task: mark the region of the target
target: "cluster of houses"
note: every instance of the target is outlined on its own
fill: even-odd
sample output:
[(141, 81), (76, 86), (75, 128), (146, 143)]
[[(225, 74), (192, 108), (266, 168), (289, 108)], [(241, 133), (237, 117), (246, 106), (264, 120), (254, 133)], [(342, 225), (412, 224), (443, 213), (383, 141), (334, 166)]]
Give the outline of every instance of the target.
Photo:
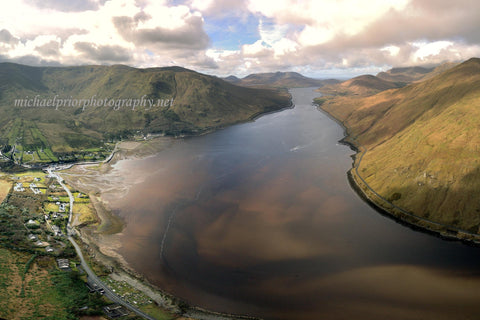
[[(14, 186), (14, 191), (17, 192), (24, 192), (25, 190), (24, 186), (23, 188), (23, 183), (19, 182), (16, 182)], [(42, 194), (41, 190), (39, 189), (35, 183), (30, 183), (29, 187), (34, 194)], [(40, 178), (36, 178), (34, 179), (36, 182), (40, 181)]]
[[(67, 216), (65, 212), (68, 207), (68, 203), (61, 203), (57, 200), (56, 204), (59, 208), (58, 212), (48, 213), (44, 215), (46, 225), (48, 229), (50, 229), (55, 237), (63, 237), (64, 235), (60, 227), (52, 222), (57, 219), (63, 219)], [(40, 241), (37, 235), (33, 234), (29, 234), (28, 239), (33, 242), (35, 246), (39, 247), (43, 247), (47, 253), (53, 252), (56, 250), (48, 244), (50, 243)], [(36, 227), (40, 227), (40, 222), (36, 220), (30, 219), (25, 224), (26, 227), (30, 229)], [(30, 187), (35, 194), (35, 190), (31, 188), (33, 183), (33, 188), (37, 188), (33, 182)], [(55, 198), (58, 200), (58, 197)]]
[(38, 247), (44, 247), (46, 252), (49, 253), (51, 253), (55, 251), (56, 250), (52, 247), (51, 247), (49, 243), (39, 240), (38, 236), (34, 234), (30, 234), (29, 233), (28, 238), (30, 241), (34, 242), (34, 245)]
[[(45, 226), (47, 230), (51, 230), (54, 237), (63, 237), (64, 235), (60, 226), (53, 222), (58, 219), (64, 219), (69, 216), (66, 212), (68, 209), (69, 204), (60, 202), (60, 198), (54, 196), (52, 199), (58, 207), (57, 212), (50, 212), (45, 214), (44, 217)], [(35, 246), (39, 248), (43, 248), (47, 253), (53, 253), (59, 250), (52, 246), (42, 238), (40, 239), (38, 234), (43, 232), (38, 230), (41, 226), (43, 222), (42, 219), (30, 219), (25, 222), (25, 227), (32, 232), (27, 235), (27, 239)], [(36, 176), (33, 183), (32, 181), (28, 186), (28, 181), (24, 188), (24, 183), (20, 182), (16, 182), (13, 188), (15, 192), (25, 192), (28, 187), (29, 187), (32, 192), (37, 195), (43, 193), (37, 184), (42, 180)], [(65, 270), (69, 269), (69, 262), (66, 258), (57, 260), (60, 269)], [(50, 188), (55, 189), (58, 187), (54, 184), (50, 184)], [(20, 177), (13, 177), (12, 179), (18, 181)]]
[(60, 227), (54, 224), (52, 224), (51, 225), (50, 220), (54, 219), (63, 218), (65, 216), (58, 213), (52, 213), (50, 214), (46, 214), (44, 217), (47, 224), (50, 228), (54, 234), (54, 236), (63, 236), (63, 234), (61, 231)]
[[(51, 247), (49, 243), (41, 240), (39, 238), (36, 234), (31, 233), (26, 237), (37, 247), (39, 247), (44, 248), (47, 253), (51, 253), (55, 251), (56, 250), (52, 247)], [(64, 235), (62, 232), (60, 227), (56, 225), (52, 224), (51, 224), (46, 220), (47, 224), (50, 228), (53, 233), (54, 237), (63, 237)], [(40, 226), (40, 222), (31, 219), (25, 223), (26, 227)]]

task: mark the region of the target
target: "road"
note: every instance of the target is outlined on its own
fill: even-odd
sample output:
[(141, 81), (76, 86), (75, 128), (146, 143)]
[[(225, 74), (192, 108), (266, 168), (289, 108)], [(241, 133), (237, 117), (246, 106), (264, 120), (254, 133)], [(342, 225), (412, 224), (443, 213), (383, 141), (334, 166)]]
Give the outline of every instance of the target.
[(125, 301), (111, 290), (111, 289), (100, 280), (91, 269), (84, 258), (83, 254), (80, 247), (72, 236), (77, 232), (71, 227), (71, 223), (73, 214), (73, 205), (74, 199), (73, 195), (67, 186), (63, 183), (63, 179), (57, 174), (53, 172), (54, 168), (48, 168), (47, 171), (51, 177), (54, 177), (57, 181), (67, 193), (69, 196), (70, 202), (69, 217), (67, 227), (67, 232), (68, 240), (72, 243), (81, 262), (81, 266), (87, 274), (89, 283), (95, 284), (100, 288), (104, 289), (104, 295), (113, 302), (123, 306), (133, 312), (145, 319), (152, 320), (156, 320), (156, 319), (146, 314), (140, 310), (136, 307)]
[(111, 300), (116, 303), (125, 307), (131, 311), (144, 318), (150, 320), (156, 320), (156, 319), (146, 314), (134, 306), (125, 301), (117, 295), (107, 286), (100, 280), (90, 268), (86, 262), (84, 258), (80, 248), (74, 239), (69, 235), (68, 238), (74, 247), (80, 259), (82, 268), (84, 269), (88, 276), (89, 283), (95, 284), (100, 288), (104, 289), (104, 295)]

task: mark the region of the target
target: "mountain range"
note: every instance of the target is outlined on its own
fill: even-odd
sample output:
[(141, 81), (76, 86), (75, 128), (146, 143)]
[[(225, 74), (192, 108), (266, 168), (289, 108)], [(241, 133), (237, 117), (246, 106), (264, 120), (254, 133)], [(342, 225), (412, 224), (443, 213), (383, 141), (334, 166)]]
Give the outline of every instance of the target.
[[(262, 113), (276, 110), (292, 105), (287, 90), (249, 88), (237, 86), (217, 78), (179, 67), (139, 69), (121, 65), (107, 66), (43, 67), (33, 67), (10, 63), (0, 63), (0, 142), (6, 154), (13, 149), (16, 153), (15, 160), (21, 160), (24, 154), (31, 161), (55, 161), (64, 154), (94, 150), (101, 147), (107, 142), (137, 134), (157, 133), (169, 135), (188, 135), (201, 133), (242, 121), (249, 120)], [(157, 106), (151, 106), (149, 102), (154, 102)], [(58, 106), (60, 100), (65, 105)], [(35, 156), (27, 156), (26, 151)], [(47, 106), (48, 102), (55, 106)]]
[(230, 76), (223, 79), (237, 85), (249, 87), (262, 87), (285, 88), (308, 87), (322, 87), (325, 85), (338, 83), (341, 81), (334, 79), (315, 79), (307, 77), (295, 72), (277, 72), (273, 73), (261, 73), (251, 74), (243, 78), (239, 78), (235, 76)]
[(318, 91), (319, 91), (327, 95), (344, 96), (350, 95), (366, 96), (373, 95), (386, 90), (400, 88), (414, 82), (422, 81), (430, 78), (456, 65), (457, 64), (448, 62), (431, 68), (419, 67), (413, 67), (393, 68), (384, 72), (380, 72), (376, 76), (372, 75), (361, 75), (345, 81), (341, 82), (324, 84)]

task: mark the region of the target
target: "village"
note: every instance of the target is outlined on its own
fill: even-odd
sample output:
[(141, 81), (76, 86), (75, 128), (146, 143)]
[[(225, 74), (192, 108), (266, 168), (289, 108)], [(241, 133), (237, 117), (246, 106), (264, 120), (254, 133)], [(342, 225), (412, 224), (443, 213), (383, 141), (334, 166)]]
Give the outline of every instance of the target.
[[(70, 207), (70, 198), (67, 192), (59, 182), (54, 174), (41, 171), (28, 171), (20, 173), (9, 174), (1, 177), (4, 183), (10, 185), (10, 189), (0, 206), (0, 243), (11, 249), (32, 253), (36, 256), (51, 257), (55, 263), (56, 269), (62, 272), (78, 272), (85, 274), (67, 235), (72, 234), (72, 228), (68, 227)], [(150, 313), (158, 314), (157, 309), (149, 297), (122, 281), (114, 280), (104, 273), (101, 280), (110, 287), (111, 292), (118, 294), (123, 300)], [(72, 225), (79, 226), (96, 225), (98, 222), (95, 212), (88, 195), (73, 189), (67, 185), (73, 196)], [(105, 306), (101, 308), (106, 316), (113, 319), (131, 319), (132, 315), (129, 311), (117, 304), (112, 304), (108, 300), (104, 300)], [(84, 279), (87, 290), (92, 294), (104, 295), (105, 291), (84, 275)]]
[[(9, 196), (9, 200), (13, 201), (23, 199), (31, 205), (22, 210), (24, 225), (27, 235), (27, 239), (33, 247), (39, 250), (43, 250), (48, 253), (61, 254), (67, 245), (66, 230), (68, 219), (69, 205), (69, 198), (64, 189), (51, 177), (47, 174), (39, 171), (27, 173), (16, 174), (11, 177), (14, 183), (13, 190)], [(88, 196), (83, 195), (79, 192), (75, 192), (75, 202), (78, 202), (79, 210), (82, 209), (89, 204)]]

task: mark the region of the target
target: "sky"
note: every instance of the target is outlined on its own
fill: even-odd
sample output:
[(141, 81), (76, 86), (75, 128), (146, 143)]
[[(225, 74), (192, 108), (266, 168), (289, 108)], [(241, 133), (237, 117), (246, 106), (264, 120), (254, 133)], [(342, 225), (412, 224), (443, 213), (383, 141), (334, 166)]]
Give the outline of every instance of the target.
[(480, 1), (471, 0), (272, 0), (9, 0), (0, 0), (0, 62), (8, 61), (32, 65), (51, 65), (122, 64), (140, 68), (178, 65), (204, 73), (220, 76), (234, 75), (242, 77), (252, 73), (283, 71), (295, 71), (315, 78), (344, 77), (368, 73), (372, 74), (395, 67), (420, 65), (429, 66), (448, 61), (460, 61), (480, 56)]

